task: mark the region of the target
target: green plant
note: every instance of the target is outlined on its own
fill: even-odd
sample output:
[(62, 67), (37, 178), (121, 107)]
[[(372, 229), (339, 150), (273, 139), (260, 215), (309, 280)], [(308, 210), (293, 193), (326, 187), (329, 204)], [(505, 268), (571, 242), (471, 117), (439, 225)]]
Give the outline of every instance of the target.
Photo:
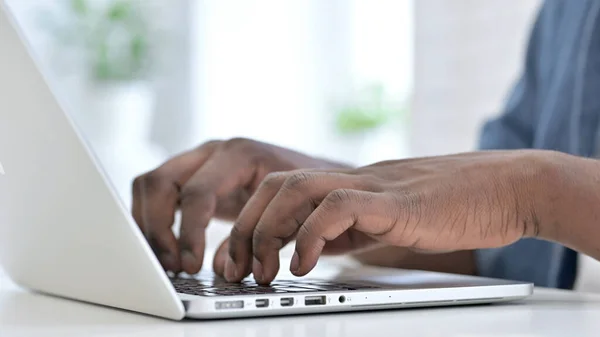
[(59, 13), (44, 13), (43, 19), (44, 26), (61, 49), (76, 52), (78, 57), (82, 57), (89, 76), (98, 81), (122, 81), (142, 78), (147, 76), (152, 63), (151, 56), (151, 43), (152, 33), (151, 26), (143, 7), (144, 1), (126, 0), (68, 0), (64, 9)]
[(387, 96), (384, 86), (380, 84), (374, 84), (367, 87), (363, 92), (356, 95), (351, 102), (343, 105), (336, 113), (335, 126), (338, 132), (342, 134), (355, 134), (378, 128), (391, 122), (396, 119), (405, 118), (407, 114), (406, 108), (395, 105), (391, 101)]

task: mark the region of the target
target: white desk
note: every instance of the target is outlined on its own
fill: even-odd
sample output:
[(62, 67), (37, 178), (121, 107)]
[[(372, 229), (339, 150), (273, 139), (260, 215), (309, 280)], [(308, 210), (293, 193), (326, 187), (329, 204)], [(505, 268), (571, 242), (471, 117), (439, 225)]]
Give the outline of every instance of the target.
[(0, 337), (55, 336), (108, 336), (213, 337), (230, 336), (275, 337), (328, 337), (377, 336), (458, 336), (463, 337), (508, 336), (512, 337), (537, 336), (600, 336), (600, 295), (590, 295), (543, 289), (538, 289), (532, 298), (517, 304), (373, 312), (317, 315), (274, 318), (229, 320), (225, 321), (194, 321), (174, 322), (117, 310), (40, 295), (21, 290), (0, 276)]

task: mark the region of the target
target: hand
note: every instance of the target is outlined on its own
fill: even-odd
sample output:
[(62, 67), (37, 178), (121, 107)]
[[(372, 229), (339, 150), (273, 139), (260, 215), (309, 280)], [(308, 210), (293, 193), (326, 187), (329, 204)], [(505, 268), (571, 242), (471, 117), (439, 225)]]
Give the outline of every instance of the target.
[(315, 265), (320, 255), (326, 253), (345, 253), (382, 244), (435, 252), (497, 247), (507, 245), (525, 237), (533, 237), (539, 234), (543, 204), (535, 202), (543, 196), (551, 196), (549, 184), (555, 176), (546, 153), (528, 151), (485, 152), (384, 162), (362, 168), (332, 171), (310, 170), (268, 175), (243, 209), (232, 231), (230, 239), (230, 262), (226, 264), (225, 276), (230, 281), (238, 281), (247, 275), (252, 262), (252, 271), (257, 282), (264, 284), (273, 281), (279, 269), (278, 251), (291, 240), (296, 239), (295, 253), (289, 269), (297, 276), (306, 275)]
[[(266, 175), (271, 172), (314, 167), (326, 168), (341, 167), (341, 165), (314, 158), (286, 149), (246, 139), (232, 139), (227, 141), (214, 141), (206, 143), (197, 148), (173, 158), (158, 168), (135, 179), (133, 185), (133, 201), (132, 210), (133, 216), (165, 269), (176, 272), (184, 271), (190, 274), (198, 273), (202, 265), (205, 246), (205, 230), (212, 217), (228, 220), (235, 220), (240, 211)], [(224, 267), (228, 241), (225, 241), (215, 256), (215, 270), (222, 273)], [(180, 236), (177, 241), (171, 229), (177, 208), (181, 210), (182, 218)]]

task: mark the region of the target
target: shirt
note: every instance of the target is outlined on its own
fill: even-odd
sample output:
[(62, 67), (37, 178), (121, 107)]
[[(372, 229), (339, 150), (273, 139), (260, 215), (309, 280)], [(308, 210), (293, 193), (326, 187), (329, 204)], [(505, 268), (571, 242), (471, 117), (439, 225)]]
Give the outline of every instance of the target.
[[(486, 122), (482, 129), (479, 145), (480, 149), (522, 149), (527, 148), (555, 150), (581, 156), (592, 157), (598, 152), (600, 103), (600, 0), (546, 0), (541, 7), (531, 31), (523, 66), (523, 72), (509, 95), (503, 112), (497, 117)], [(538, 286), (572, 289), (577, 276), (578, 253), (556, 243), (535, 239), (523, 239), (513, 244), (500, 248), (479, 250), (475, 252), (479, 275), (532, 282)]]

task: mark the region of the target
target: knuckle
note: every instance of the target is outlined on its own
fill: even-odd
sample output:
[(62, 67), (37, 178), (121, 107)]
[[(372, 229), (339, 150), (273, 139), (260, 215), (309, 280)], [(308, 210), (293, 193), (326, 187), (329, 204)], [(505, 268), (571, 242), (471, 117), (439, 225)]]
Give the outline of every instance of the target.
[(205, 142), (196, 147), (193, 151), (201, 154), (207, 152), (211, 153), (215, 150), (220, 146), (226, 143), (222, 140), (213, 139)]
[[(238, 222), (236, 222), (232, 228), (230, 232), (230, 241), (233, 242), (240, 240), (244, 240), (248, 237), (247, 236), (243, 230), (241, 228), (244, 226)], [(231, 243), (230, 248), (234, 246)]]
[(215, 139), (211, 139), (199, 145), (192, 150), (198, 152), (210, 151), (222, 144), (225, 142), (222, 140)]
[(198, 147), (199, 149), (204, 148), (209, 148), (220, 145), (220, 144), (224, 142), (220, 140), (213, 139), (213, 140), (206, 141), (206, 142), (202, 144)]
[(282, 247), (282, 240), (279, 238), (274, 236), (268, 231), (264, 229), (264, 225), (260, 223), (254, 230), (252, 241), (252, 246), (256, 256), (260, 257), (272, 248), (276, 248), (278, 249)]
[(381, 179), (373, 175), (368, 175), (363, 177), (359, 185), (359, 188), (365, 190), (373, 192), (381, 192), (385, 190), (385, 183), (382, 184), (382, 183)]
[(212, 201), (216, 203), (216, 200), (214, 200), (212, 191), (210, 189), (203, 186), (195, 185), (186, 185), (182, 187), (179, 197), (182, 208), (190, 204), (194, 204), (200, 201)]
[(223, 145), (224, 149), (226, 149), (231, 150), (229, 149), (243, 148), (247, 147), (249, 144), (253, 144), (255, 142), (252, 140), (247, 138), (239, 137), (235, 137), (225, 141)]
[(254, 255), (259, 256), (260, 256), (266, 246), (266, 242), (267, 242), (265, 234), (261, 229), (257, 228), (254, 231), (252, 238), (252, 246)]
[(371, 205), (378, 202), (376, 201), (378, 201), (375, 194), (373, 193), (361, 193), (359, 200), (361, 204), (366, 206)]
[(328, 194), (328, 195), (325, 200), (329, 203), (327, 204), (335, 205), (339, 205), (351, 201), (352, 197), (352, 193), (350, 190), (344, 189), (337, 189)]
[(235, 259), (243, 255), (246, 249), (245, 247), (251, 247), (247, 243), (249, 238), (243, 235), (243, 233), (237, 228), (233, 227), (230, 233), (229, 239), (229, 243), (227, 251), (230, 256)]
[(136, 194), (140, 192), (142, 187), (143, 176), (139, 176), (135, 178), (134, 179), (132, 183), (132, 190), (134, 194)]
[(288, 190), (296, 190), (301, 189), (301, 187), (307, 184), (312, 181), (314, 176), (307, 172), (298, 172), (292, 174), (286, 178), (282, 186), (283, 189)]
[(296, 237), (297, 242), (300, 242), (307, 238), (311, 236), (312, 232), (311, 228), (308, 226), (301, 226), (298, 230)]
[(141, 176), (137, 177), (134, 181), (134, 189), (135, 189), (143, 193), (147, 191), (154, 191), (165, 182), (165, 178), (161, 171), (157, 169), (149, 172)]
[(279, 189), (285, 180), (287, 176), (287, 174), (282, 172), (273, 172), (266, 175), (261, 184), (261, 189), (265, 189), (269, 190), (274, 189)]

